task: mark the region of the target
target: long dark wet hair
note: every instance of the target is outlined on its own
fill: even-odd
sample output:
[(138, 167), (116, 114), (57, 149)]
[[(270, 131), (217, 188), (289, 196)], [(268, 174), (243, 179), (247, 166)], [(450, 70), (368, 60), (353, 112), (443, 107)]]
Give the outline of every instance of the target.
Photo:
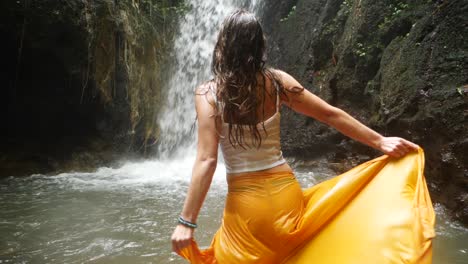
[[(279, 79), (271, 69), (265, 67), (266, 57), (266, 40), (261, 25), (252, 13), (244, 10), (238, 10), (226, 18), (219, 33), (213, 54), (212, 63), (212, 70), (216, 87), (216, 95), (218, 103), (218, 113), (228, 124), (228, 139), (233, 146), (248, 147), (260, 147), (263, 138), (256, 124), (261, 123), (264, 131), (266, 132), (263, 124), (265, 107), (264, 103), (266, 95), (276, 98), (279, 93), (285, 93)], [(270, 79), (273, 86), (273, 91), (266, 91), (266, 78)], [(252, 134), (252, 142), (245, 142), (244, 137), (245, 132)], [(260, 84), (257, 79), (259, 72), (264, 79)], [(261, 105), (263, 114), (259, 117), (257, 110)]]

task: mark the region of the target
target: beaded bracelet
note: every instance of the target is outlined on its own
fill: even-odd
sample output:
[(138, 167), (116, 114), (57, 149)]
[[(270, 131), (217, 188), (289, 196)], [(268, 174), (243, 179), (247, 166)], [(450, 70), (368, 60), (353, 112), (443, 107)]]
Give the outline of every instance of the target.
[(178, 223), (183, 225), (187, 227), (193, 228), (197, 228), (197, 224), (195, 223), (190, 222), (184, 219), (180, 216), (179, 216), (177, 220), (178, 220)]

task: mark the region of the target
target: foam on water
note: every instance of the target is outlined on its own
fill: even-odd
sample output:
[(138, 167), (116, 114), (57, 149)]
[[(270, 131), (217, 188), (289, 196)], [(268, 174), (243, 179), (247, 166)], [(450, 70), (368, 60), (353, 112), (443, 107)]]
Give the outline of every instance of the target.
[[(53, 176), (47, 176), (38, 174), (30, 176), (40, 180), (54, 182), (71, 189), (93, 189), (110, 190), (124, 187), (127, 188), (142, 186), (156, 185), (169, 187), (171, 185), (184, 183), (188, 184), (191, 177), (191, 172), (194, 161), (194, 156), (183, 157), (165, 160), (149, 160), (138, 162), (129, 162), (118, 168), (112, 168), (104, 167), (100, 168), (95, 172), (89, 173), (77, 172), (63, 173)], [(218, 165), (213, 178), (213, 185), (225, 185), (225, 166), (221, 163)]]

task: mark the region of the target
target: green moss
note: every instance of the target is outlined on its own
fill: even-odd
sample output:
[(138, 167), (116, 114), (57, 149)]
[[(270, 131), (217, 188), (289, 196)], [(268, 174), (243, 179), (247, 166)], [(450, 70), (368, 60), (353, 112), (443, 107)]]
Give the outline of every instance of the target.
[[(172, 42), (175, 22), (189, 8), (183, 0), (173, 4), (169, 1), (144, 0), (137, 2), (128, 0), (121, 1), (116, 5), (111, 1), (104, 1), (94, 8), (89, 7), (88, 12), (96, 12), (88, 15), (95, 18), (91, 27), (90, 52), (93, 56), (94, 66), (94, 78), (96, 82), (96, 87), (104, 104), (111, 108), (122, 108), (117, 101), (121, 103), (122, 99), (127, 103), (129, 121), (128, 134), (132, 137), (137, 137), (137, 141), (143, 146), (136, 146), (137, 149), (144, 148), (148, 141), (153, 141), (157, 139), (159, 129), (155, 123), (161, 99), (161, 89), (163, 66)], [(126, 89), (124, 98), (116, 92), (116, 82), (124, 80)]]

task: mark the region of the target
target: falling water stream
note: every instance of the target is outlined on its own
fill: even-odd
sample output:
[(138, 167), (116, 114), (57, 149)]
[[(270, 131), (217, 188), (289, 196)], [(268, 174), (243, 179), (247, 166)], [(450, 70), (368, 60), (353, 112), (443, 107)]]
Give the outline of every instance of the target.
[[(181, 258), (170, 251), (169, 239), (182, 204), (189, 181), (191, 168), (194, 158), (194, 137), (191, 128), (194, 119), (193, 102), (193, 91), (196, 85), (209, 78), (209, 64), (215, 36), (222, 19), (236, 8), (241, 7), (257, 10), (259, 3), (253, 2), (218, 0), (191, 0), (192, 8), (181, 22), (179, 38), (175, 42), (174, 54), (175, 60), (174, 73), (170, 82), (165, 118), (159, 122), (162, 130), (161, 158), (142, 162), (128, 162), (119, 168), (101, 168), (93, 173), (66, 173), (54, 176), (34, 175), (27, 177), (11, 177), (0, 180), (0, 263), (185, 263)], [(434, 264), (468, 263), (468, 229), (455, 222), (449, 221), (444, 208), (436, 204), (437, 218), (437, 237), (434, 243)], [(213, 183), (199, 217), (199, 227), (195, 237), (201, 246), (207, 246), (220, 223), (227, 186), (224, 179), (224, 169), (221, 163), (216, 171)], [(292, 161), (298, 179), (305, 188), (334, 175), (319, 162), (314, 165), (305, 166)]]

